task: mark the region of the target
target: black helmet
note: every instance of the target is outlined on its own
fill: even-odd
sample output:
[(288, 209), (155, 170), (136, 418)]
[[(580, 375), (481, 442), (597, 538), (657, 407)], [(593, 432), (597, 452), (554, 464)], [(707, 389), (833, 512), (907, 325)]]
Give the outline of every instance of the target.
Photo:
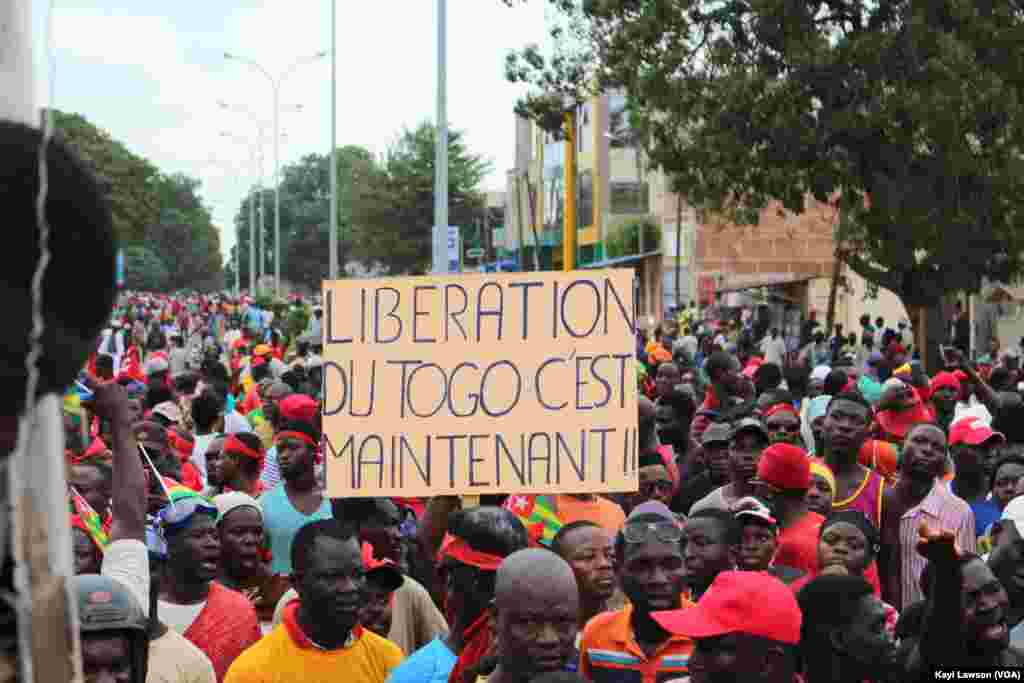
[(84, 574), (73, 577), (73, 587), (76, 595), (80, 630), (83, 636), (108, 632), (120, 632), (128, 637), (132, 667), (132, 683), (145, 683), (149, 648), (148, 620), (136, 598), (125, 586), (110, 577), (92, 574)]

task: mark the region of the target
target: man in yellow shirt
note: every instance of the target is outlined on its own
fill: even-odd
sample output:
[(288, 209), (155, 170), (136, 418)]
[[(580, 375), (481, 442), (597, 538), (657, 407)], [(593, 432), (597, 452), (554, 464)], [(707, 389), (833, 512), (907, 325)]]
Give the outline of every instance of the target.
[(312, 522), (299, 529), (292, 546), (292, 582), (301, 598), (287, 606), (282, 623), (238, 658), (229, 670), (224, 683), (335, 683), (341, 679), (349, 683), (384, 683), (390, 672), (402, 661), (402, 652), (396, 645), (358, 625), (358, 617), (365, 593), (365, 572), (360, 545), (352, 529), (339, 520), (327, 519)]

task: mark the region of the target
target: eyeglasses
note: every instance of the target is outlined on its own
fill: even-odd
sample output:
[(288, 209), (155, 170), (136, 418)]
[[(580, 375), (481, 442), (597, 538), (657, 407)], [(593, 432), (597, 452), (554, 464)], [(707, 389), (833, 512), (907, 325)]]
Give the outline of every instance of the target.
[(675, 543), (680, 541), (682, 537), (682, 531), (676, 523), (667, 521), (650, 523), (642, 522), (626, 523), (622, 529), (623, 539), (630, 544), (635, 544), (655, 540), (665, 543)]
[(169, 504), (160, 510), (157, 516), (165, 528), (181, 526), (187, 522), (197, 513), (202, 513), (211, 515), (216, 519), (219, 515), (217, 508), (204, 498), (196, 496), (182, 499)]

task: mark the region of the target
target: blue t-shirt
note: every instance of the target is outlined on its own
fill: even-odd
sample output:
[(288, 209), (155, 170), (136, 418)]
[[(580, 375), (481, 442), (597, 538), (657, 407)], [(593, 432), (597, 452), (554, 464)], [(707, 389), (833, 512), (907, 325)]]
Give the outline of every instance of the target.
[(1000, 519), (1001, 513), (996, 504), (990, 500), (982, 500), (980, 501), (970, 502), (969, 504), (975, 516), (976, 537), (982, 537), (991, 524)]
[(390, 673), (385, 683), (447, 683), (449, 676), (457, 661), (457, 657), (440, 638), (436, 638), (429, 643), (412, 654)]
[(291, 550), (293, 540), (300, 527), (317, 520), (333, 518), (330, 499), (324, 498), (318, 510), (311, 515), (307, 516), (296, 510), (288, 498), (283, 482), (277, 486), (266, 492), (260, 497), (266, 534), (272, 556), (271, 568), (274, 574), (283, 575), (290, 575), (292, 571)]

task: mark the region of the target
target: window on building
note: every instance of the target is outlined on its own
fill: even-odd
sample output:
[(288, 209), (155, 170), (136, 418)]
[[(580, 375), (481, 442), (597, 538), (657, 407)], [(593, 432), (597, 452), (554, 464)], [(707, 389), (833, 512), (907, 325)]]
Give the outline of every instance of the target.
[(610, 145), (614, 148), (631, 147), (631, 134), (626, 97), (622, 95), (610, 95), (608, 99), (609, 113), (609, 123)]
[(592, 171), (588, 170), (578, 175), (577, 183), (578, 187), (577, 216), (577, 225), (578, 229), (586, 228), (592, 225), (593, 221), (594, 204), (593, 181)]
[(650, 212), (649, 190), (647, 182), (627, 181), (623, 182), (609, 182), (610, 200), (610, 213), (614, 215), (627, 214), (644, 214)]

